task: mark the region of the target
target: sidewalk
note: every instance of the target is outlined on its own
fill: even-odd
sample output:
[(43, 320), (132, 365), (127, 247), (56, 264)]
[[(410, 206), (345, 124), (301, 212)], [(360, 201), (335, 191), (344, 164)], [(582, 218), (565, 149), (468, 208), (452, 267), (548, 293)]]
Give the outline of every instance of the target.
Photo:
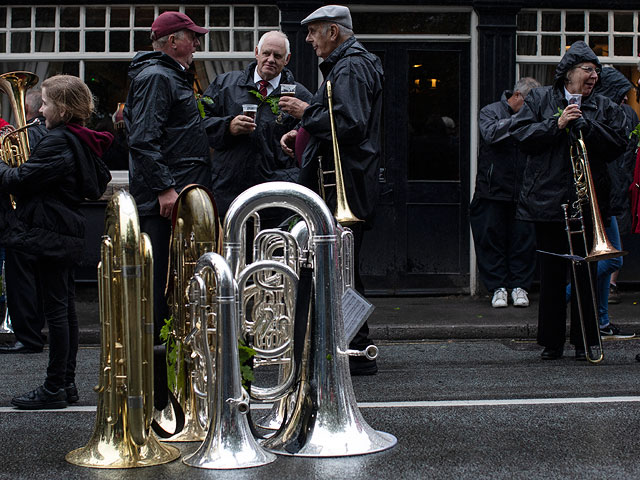
[[(431, 339), (477, 339), (502, 338), (535, 339), (537, 331), (538, 293), (531, 293), (531, 306), (526, 308), (516, 308), (510, 305), (506, 308), (495, 309), (490, 307), (490, 296), (473, 297), (468, 295), (437, 297), (373, 297), (368, 299), (376, 308), (368, 321), (372, 339), (380, 341), (405, 341)], [(97, 290), (93, 287), (82, 287), (77, 288), (77, 308), (80, 325), (80, 343), (87, 345), (99, 345), (100, 328)], [(640, 292), (621, 292), (622, 300), (620, 304), (610, 305), (610, 317), (615, 324), (625, 329), (633, 331), (640, 335)], [(0, 343), (13, 342), (13, 335), (0, 333)]]

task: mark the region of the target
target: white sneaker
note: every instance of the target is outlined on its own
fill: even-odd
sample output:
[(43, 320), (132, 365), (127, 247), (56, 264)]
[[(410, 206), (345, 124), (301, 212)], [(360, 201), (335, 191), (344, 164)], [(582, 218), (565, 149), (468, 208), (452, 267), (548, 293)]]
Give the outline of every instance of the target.
[(502, 308), (507, 307), (508, 303), (508, 299), (507, 292), (506, 288), (499, 288), (494, 291), (494, 294), (491, 303), (493, 308)]
[(511, 295), (514, 307), (529, 307), (529, 302), (528, 295), (527, 291), (519, 287), (517, 287), (512, 290)]

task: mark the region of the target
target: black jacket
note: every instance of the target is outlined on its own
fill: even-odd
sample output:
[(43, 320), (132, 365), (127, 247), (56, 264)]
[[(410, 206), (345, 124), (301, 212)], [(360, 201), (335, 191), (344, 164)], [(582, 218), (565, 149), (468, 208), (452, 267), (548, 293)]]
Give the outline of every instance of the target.
[[(233, 199), (248, 188), (264, 182), (275, 181), (297, 181), (299, 170), (295, 161), (285, 154), (279, 144), (281, 137), (296, 126), (298, 120), (282, 111), (281, 116), (277, 104), (280, 93), (279, 85), (265, 100), (258, 98), (254, 77), (256, 62), (252, 62), (244, 71), (233, 71), (217, 76), (203, 95), (211, 100), (203, 102), (210, 146), (214, 149), (212, 165), (212, 190), (220, 215), (224, 215)], [(256, 115), (256, 129), (249, 135), (232, 136), (229, 132), (229, 124), (234, 117), (242, 113), (242, 104), (258, 104), (258, 111)], [(280, 84), (296, 84), (296, 97), (308, 102), (312, 99), (310, 92), (301, 84), (296, 82), (290, 70), (284, 68), (281, 74)]]
[(76, 262), (81, 258), (84, 248), (85, 218), (80, 209), (80, 205), (85, 199), (96, 200), (103, 194), (111, 177), (100, 156), (113, 140), (111, 135), (76, 126), (61, 125), (51, 130), (36, 144), (28, 161), (17, 168), (11, 168), (0, 161), (0, 192), (14, 195), (17, 207), (13, 211), (5, 194), (2, 198), (2, 245), (39, 256), (67, 262)]
[[(570, 154), (571, 132), (572, 124), (566, 129), (558, 129), (558, 110), (567, 107), (564, 91), (564, 76), (575, 65), (582, 62), (592, 62), (599, 66), (598, 58), (584, 42), (578, 41), (572, 45), (556, 68), (555, 85), (533, 89), (525, 100), (525, 104), (514, 118), (510, 133), (520, 141), (522, 151), (528, 155), (516, 217), (520, 219), (534, 221), (564, 221), (561, 204), (572, 203), (576, 196)], [(624, 134), (625, 115), (620, 107), (601, 95), (592, 93), (587, 97), (583, 97), (581, 109), (585, 123), (582, 129), (601, 213), (605, 218), (608, 214), (610, 181), (605, 164), (622, 153), (626, 145)]]
[(504, 91), (500, 101), (492, 103), (482, 108), (479, 113), (479, 121), (480, 141), (474, 198), (483, 198), (504, 201), (517, 201), (519, 195), (526, 158), (520, 151), (518, 143), (508, 132), (514, 117), (514, 112), (507, 101), (512, 95), (512, 91)]
[[(599, 83), (594, 92), (610, 98), (615, 104), (621, 105), (625, 113), (625, 136), (627, 140), (627, 146), (625, 152), (607, 165), (609, 174), (611, 179), (610, 214), (626, 218), (630, 212), (630, 206), (628, 190), (633, 178), (636, 156), (637, 138), (629, 139), (629, 135), (638, 123), (638, 117), (634, 110), (628, 105), (622, 103), (633, 85), (621, 72), (611, 67), (607, 67), (602, 70)], [(621, 231), (628, 231), (630, 225), (628, 221), (618, 222)]]
[[(335, 49), (320, 65), (325, 81), (319, 88), (302, 118), (301, 125), (311, 136), (302, 155), (300, 183), (314, 190), (318, 191), (318, 156), (322, 156), (324, 170), (333, 170), (334, 166), (332, 140), (326, 91), (326, 80), (332, 82), (334, 117), (347, 199), (354, 214), (362, 220), (372, 220), (378, 193), (378, 174), (380, 158), (380, 136), (383, 84), (383, 69), (379, 58), (365, 49), (353, 36)], [(331, 209), (335, 209), (335, 187), (327, 190), (327, 203)]]
[(129, 136), (130, 161), (129, 166), (129, 189), (136, 202), (139, 215), (159, 215), (158, 194), (172, 186), (179, 193), (184, 186), (193, 183), (209, 185), (210, 177), (209, 149), (203, 121), (198, 109), (193, 87), (193, 76), (167, 55), (161, 52), (141, 52), (136, 55), (129, 66), (129, 77), (131, 81), (124, 112), (125, 126)]

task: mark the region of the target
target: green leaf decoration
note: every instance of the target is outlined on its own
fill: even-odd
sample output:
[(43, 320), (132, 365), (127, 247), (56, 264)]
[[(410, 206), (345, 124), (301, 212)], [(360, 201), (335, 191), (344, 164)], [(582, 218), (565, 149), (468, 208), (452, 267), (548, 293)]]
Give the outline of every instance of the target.
[(161, 329), (160, 334), (160, 338), (166, 346), (167, 355), (166, 355), (168, 387), (171, 391), (175, 391), (176, 383), (176, 366), (178, 354), (178, 347), (173, 329), (173, 315), (168, 319), (164, 319), (164, 324)]
[(558, 106), (557, 111), (554, 115), (554, 117), (560, 117), (562, 114), (564, 109), (562, 109), (559, 107)]
[(250, 364), (250, 359), (256, 355), (255, 350), (247, 346), (243, 340), (239, 339), (238, 343), (238, 347), (240, 368), (242, 380), (242, 385), (245, 389), (248, 388), (249, 383), (255, 380), (254, 372)]
[(260, 103), (264, 103), (264, 102), (268, 103), (270, 107), (272, 112), (276, 115), (280, 115), (279, 104), (280, 96), (269, 97), (265, 97), (256, 90), (251, 89), (253, 90), (249, 90), (250, 93), (256, 96), (256, 97)]
[(629, 139), (633, 139), (631, 138), (635, 135), (637, 139), (639, 148), (640, 146), (640, 123), (638, 123), (635, 127), (630, 133), (629, 135)]
[(207, 96), (203, 96), (198, 94), (196, 94), (196, 101), (198, 110), (202, 118), (205, 118), (204, 103), (205, 103), (211, 106), (214, 102), (212, 98)]

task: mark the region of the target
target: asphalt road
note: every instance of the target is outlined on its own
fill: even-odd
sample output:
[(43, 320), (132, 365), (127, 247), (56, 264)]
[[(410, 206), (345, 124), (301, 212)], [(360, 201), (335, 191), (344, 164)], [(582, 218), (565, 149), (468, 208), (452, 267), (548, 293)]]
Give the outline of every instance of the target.
[[(640, 349), (639, 340), (605, 341), (605, 360), (598, 366), (575, 361), (570, 350), (562, 360), (542, 362), (539, 358), (540, 348), (532, 342), (507, 339), (393, 343), (381, 343), (378, 376), (353, 378), (353, 385), (362, 415), (373, 428), (395, 434), (399, 444), (386, 452), (354, 457), (321, 459), (280, 457), (272, 464), (258, 468), (228, 471), (201, 470), (186, 466), (179, 460), (162, 466), (123, 470), (88, 469), (71, 465), (63, 460), (66, 453), (85, 444), (93, 431), (97, 398), (91, 387), (97, 382), (99, 351), (96, 347), (81, 348), (77, 380), (81, 398), (78, 406), (58, 411), (21, 412), (10, 407), (11, 396), (36, 387), (43, 379), (48, 354), (0, 355), (0, 479), (163, 479), (173, 478), (206, 479), (372, 479), (379, 478), (408, 479), (556, 479), (561, 478), (640, 479), (640, 405), (639, 384), (640, 364), (634, 360)], [(183, 455), (197, 449), (197, 443), (179, 444)]]

